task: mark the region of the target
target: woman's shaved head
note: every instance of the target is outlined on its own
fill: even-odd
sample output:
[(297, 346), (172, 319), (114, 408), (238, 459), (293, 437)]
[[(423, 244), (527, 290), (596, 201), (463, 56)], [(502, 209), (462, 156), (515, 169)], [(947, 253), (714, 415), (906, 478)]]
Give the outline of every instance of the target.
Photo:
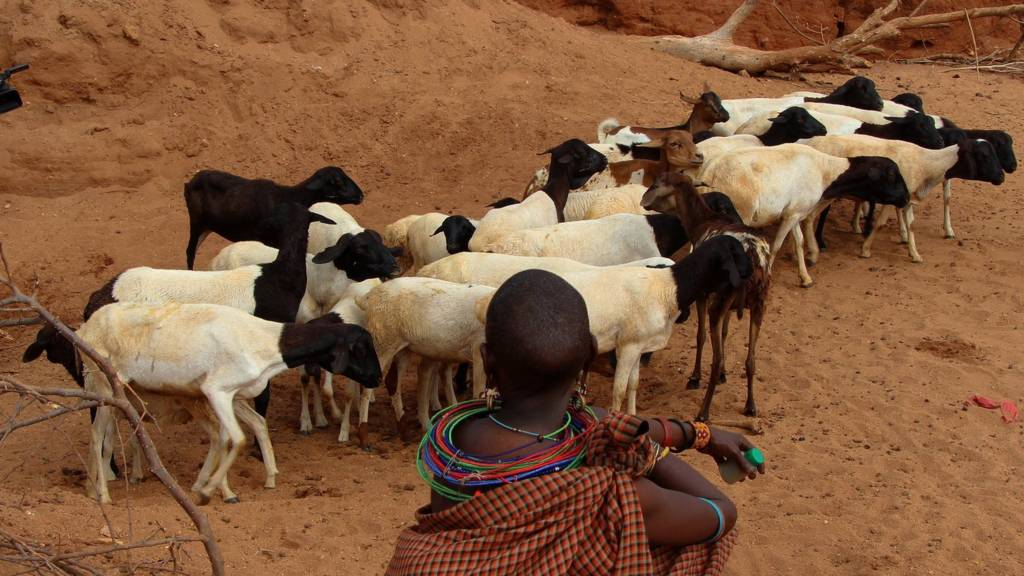
[(550, 388), (552, 385), (573, 383), (595, 353), (585, 300), (569, 283), (554, 274), (539, 270), (527, 270), (512, 276), (493, 295), (486, 314), (486, 359), (488, 372), (501, 376), (497, 383), (503, 396), (529, 394)]

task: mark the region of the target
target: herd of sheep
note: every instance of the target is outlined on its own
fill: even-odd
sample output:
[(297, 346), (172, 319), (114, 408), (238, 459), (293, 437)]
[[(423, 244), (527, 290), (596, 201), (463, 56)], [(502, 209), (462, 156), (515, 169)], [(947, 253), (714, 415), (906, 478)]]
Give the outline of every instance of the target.
[[(185, 271), (137, 267), (121, 272), (90, 297), (78, 335), (103, 355), (160, 421), (200, 423), (210, 436), (209, 452), (193, 488), (204, 503), (218, 488), (226, 501), (237, 501), (226, 476), (246, 441), (240, 422), (255, 436), (266, 470), (266, 487), (274, 487), (277, 470), (266, 421), (272, 378), (291, 367), (303, 369), (300, 431), (327, 426), (323, 395), (341, 426), (338, 441), (348, 441), (350, 404), (358, 398), (358, 438), (366, 447), (369, 405), (384, 380), (398, 420), (404, 412), (400, 387), (406, 368), (418, 365), (418, 420), (426, 428), (431, 410), (453, 402), (470, 366), (473, 396), (484, 392), (485, 378), (480, 351), (488, 299), (506, 279), (525, 269), (545, 269), (563, 277), (585, 297), (598, 352), (615, 354), (611, 408), (634, 412), (643, 358), (667, 345), (676, 325), (697, 305), (697, 350), (688, 387), (699, 388), (704, 340), (710, 331), (713, 362), (699, 418), (708, 419), (715, 386), (724, 376), (724, 343), (732, 313), (749, 312), (746, 415), (757, 415), (753, 391), (756, 343), (768, 303), (773, 262), (787, 237), (792, 237), (801, 286), (812, 285), (805, 261), (817, 262), (829, 206), (841, 197), (855, 200), (854, 229), (865, 234), (862, 256), (870, 256), (870, 244), (894, 207), (912, 260), (921, 261), (913, 234), (913, 205), (943, 183), (945, 232), (950, 237), (950, 178), (999, 183), (1016, 168), (1011, 139), (1004, 131), (963, 130), (948, 119), (924, 114), (921, 99), (912, 93), (883, 101), (870, 80), (857, 76), (829, 94), (797, 93), (781, 97), (722, 100), (706, 87), (700, 98), (683, 98), (693, 109), (687, 122), (667, 128), (624, 127), (611, 118), (599, 124), (596, 144), (571, 139), (548, 150), (549, 165), (532, 176), (523, 198), (498, 200), (480, 219), (436, 213), (405, 216), (378, 233), (363, 227), (340, 206), (362, 202), (363, 192), (342, 169), (328, 166), (294, 187), (201, 170), (184, 187), (190, 225)], [(25, 351), (25, 362), (44, 354), (90, 391), (110, 395), (110, 386), (95, 365), (49, 325)], [(103, 406), (92, 415), (88, 493), (108, 503), (107, 480), (113, 478), (113, 408)], [(211, 231), (233, 242), (217, 254), (207, 271), (193, 271), (197, 248)], [(334, 400), (332, 374), (348, 378), (342, 409)], [(136, 445), (130, 479), (141, 481), (143, 460)], [(770, 241), (760, 231), (776, 225)]]

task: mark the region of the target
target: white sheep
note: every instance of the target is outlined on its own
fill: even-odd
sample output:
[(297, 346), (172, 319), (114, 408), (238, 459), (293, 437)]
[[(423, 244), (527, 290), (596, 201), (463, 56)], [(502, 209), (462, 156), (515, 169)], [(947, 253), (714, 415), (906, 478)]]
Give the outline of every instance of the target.
[(780, 98), (761, 98), (729, 99), (721, 101), (722, 107), (729, 113), (729, 120), (725, 122), (720, 122), (713, 125), (712, 133), (718, 136), (729, 136), (735, 134), (739, 126), (756, 114), (763, 112), (777, 112), (793, 106), (801, 105), (805, 100), (801, 97), (784, 97)]
[(414, 214), (403, 217), (386, 226), (382, 231), (382, 239), (385, 245), (389, 247), (402, 247), (402, 254), (397, 257), (401, 270), (404, 272), (410, 268), (412, 264), (412, 257), (408, 248), (408, 228), (414, 221), (422, 216), (421, 214)]
[(908, 195), (897, 166), (892, 160), (877, 157), (837, 158), (799, 144), (787, 144), (773, 147), (739, 149), (711, 159), (701, 172), (701, 180), (711, 188), (728, 195), (744, 223), (755, 228), (780, 223), (772, 247), (773, 262), (787, 236), (792, 232), (801, 285), (806, 287), (812, 284), (804, 259), (803, 236), (799, 223), (838, 196), (854, 194), (883, 203), (893, 203), (902, 206), (908, 201)]
[[(214, 489), (220, 486), (246, 439), (237, 420), (235, 400), (253, 399), (263, 391), (272, 377), (289, 368), (311, 362), (337, 373), (346, 373), (371, 387), (380, 381), (380, 371), (369, 335), (363, 329), (331, 321), (306, 324), (283, 324), (264, 320), (230, 307), (206, 304), (172, 304), (160, 305), (115, 303), (100, 307), (77, 331), (78, 335), (109, 361), (122, 380), (142, 389), (163, 394), (205, 398), (216, 416), (220, 428), (217, 464), (207, 481), (198, 491), (201, 502), (208, 501)], [(111, 424), (112, 410), (109, 406), (100, 406), (92, 426), (89, 466), (90, 492), (106, 504), (110, 499), (102, 472), (104, 438)], [(85, 389), (91, 392), (112, 395), (110, 385), (92, 360), (84, 357)], [(257, 414), (250, 414), (254, 423), (265, 430), (265, 420)], [(276, 471), (272, 449), (262, 456), (271, 459), (267, 469)]]
[[(860, 135), (816, 137), (803, 143), (832, 156), (849, 158), (859, 156), (884, 156), (895, 161), (910, 193), (918, 202), (924, 200), (931, 189), (947, 178), (955, 177), (1001, 183), (1003, 178), (994, 149), (985, 140), (967, 140), (959, 144), (936, 150), (932, 150), (897, 140), (888, 140)], [(909, 203), (901, 209), (906, 231), (908, 252), (913, 262), (923, 261), (917, 249), (912, 224), (914, 220), (913, 203)], [(885, 224), (888, 205), (877, 218), (876, 226), (862, 245), (861, 257), (870, 257), (870, 249), (878, 228)], [(813, 264), (818, 254), (818, 245), (812, 232), (808, 237), (808, 256)], [(813, 232), (814, 218), (810, 218), (805, 223), (806, 231)]]
[[(468, 252), (449, 256), (419, 270), (418, 276), (439, 279), (462, 284), (478, 284), (497, 288), (513, 275), (526, 269), (539, 269), (561, 275), (577, 272), (597, 270), (601, 268), (565, 258), (551, 257), (533, 257), (491, 253), (480, 253)], [(614, 267), (646, 267), (669, 266), (674, 263), (671, 259), (663, 257), (653, 257), (625, 263)]]
[[(487, 286), (458, 284), (430, 278), (404, 277), (384, 283), (356, 299), (356, 304), (366, 312), (366, 327), (373, 336), (383, 374), (387, 374), (398, 354), (405, 352), (443, 363), (473, 363), (474, 397), (483, 391), (484, 375), (480, 349), (484, 336), (483, 324), (476, 319), (475, 306), (479, 299), (492, 293), (495, 289)], [(432, 382), (420, 382), (418, 410), (420, 423), (426, 428), (429, 422), (428, 411), (429, 397), (433, 389)], [(389, 390), (396, 416), (400, 421), (404, 412), (400, 390), (405, 362), (397, 362), (397, 372), (396, 384), (395, 390)]]
[[(721, 236), (706, 241), (679, 262), (667, 268), (627, 267), (601, 268), (562, 275), (582, 296), (586, 303), (591, 331), (597, 341), (598, 353), (617, 352), (611, 410), (620, 410), (625, 399), (627, 413), (635, 414), (641, 354), (660, 350), (666, 346), (681, 313), (688, 313), (691, 303), (728, 285), (735, 290), (751, 272), (751, 264), (741, 243), (736, 238)], [(486, 317), (486, 310), (490, 300), (489, 296), (481, 299), (477, 305), (477, 318), (482, 322)]]
[(668, 257), (687, 242), (686, 235), (677, 219), (671, 216), (660, 215), (616, 214), (599, 219), (570, 222), (539, 228), (511, 232), (488, 245), (481, 251), (522, 256), (552, 256), (572, 259), (583, 263), (601, 266), (621, 264), (640, 259), (661, 256)]

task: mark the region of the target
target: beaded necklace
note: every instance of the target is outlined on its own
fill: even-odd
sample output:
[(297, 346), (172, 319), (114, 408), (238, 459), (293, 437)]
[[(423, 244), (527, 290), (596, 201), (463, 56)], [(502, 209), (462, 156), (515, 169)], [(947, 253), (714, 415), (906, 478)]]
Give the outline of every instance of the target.
[[(566, 422), (559, 430), (541, 437), (552, 441), (551, 446), (524, 456), (504, 458), (523, 448), (537, 444), (532, 441), (524, 445), (494, 456), (480, 457), (467, 454), (453, 445), (454, 430), (464, 421), (490, 413), (484, 400), (471, 400), (448, 407), (435, 415), (430, 428), (421, 441), (417, 454), (417, 469), (422, 479), (436, 492), (453, 501), (460, 502), (470, 500), (474, 495), (455, 490), (452, 485), (477, 488), (497, 486), (546, 474), (550, 472), (572, 470), (583, 464), (589, 433), (598, 420), (590, 408), (573, 402), (566, 413)], [(561, 440), (550, 437), (565, 432)]]
[(493, 422), (503, 429), (536, 438), (538, 443), (547, 440), (555, 440), (571, 423), (571, 415), (567, 412), (565, 421), (559, 428), (552, 432), (547, 434), (540, 434), (526, 430), (520, 429), (506, 424), (497, 419), (493, 413), (489, 414), (488, 418)]

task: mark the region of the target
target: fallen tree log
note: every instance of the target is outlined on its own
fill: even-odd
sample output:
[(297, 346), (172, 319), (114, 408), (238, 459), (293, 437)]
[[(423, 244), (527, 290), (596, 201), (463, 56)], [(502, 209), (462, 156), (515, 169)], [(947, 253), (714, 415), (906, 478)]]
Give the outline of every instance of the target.
[(643, 40), (657, 49), (694, 62), (734, 72), (744, 71), (752, 75), (760, 75), (769, 71), (788, 72), (803, 70), (851, 72), (852, 68), (870, 67), (870, 62), (860, 54), (877, 51), (876, 43), (898, 37), (903, 30), (926, 27), (963, 20), (1024, 14), (1024, 4), (982, 8), (935, 14), (916, 15), (917, 9), (909, 16), (889, 18), (900, 5), (899, 0), (893, 0), (885, 6), (877, 9), (855, 30), (823, 46), (808, 46), (772, 51), (767, 51), (736, 45), (733, 41), (734, 32), (757, 6), (759, 0), (745, 0), (721, 27), (710, 33), (698, 37), (666, 36)]

